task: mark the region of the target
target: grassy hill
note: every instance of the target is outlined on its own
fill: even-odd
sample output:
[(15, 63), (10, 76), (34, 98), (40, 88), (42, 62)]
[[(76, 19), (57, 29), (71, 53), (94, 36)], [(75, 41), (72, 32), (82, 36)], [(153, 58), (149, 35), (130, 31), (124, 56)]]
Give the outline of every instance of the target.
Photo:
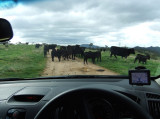
[(35, 46), (33, 45), (10, 45), (7, 47), (1, 44), (0, 47), (0, 78), (16, 77), (25, 78), (35, 77), (39, 77), (42, 72), (44, 68), (46, 63), (46, 59), (44, 59), (43, 54), (43, 50), (42, 46), (40, 49), (35, 49)]

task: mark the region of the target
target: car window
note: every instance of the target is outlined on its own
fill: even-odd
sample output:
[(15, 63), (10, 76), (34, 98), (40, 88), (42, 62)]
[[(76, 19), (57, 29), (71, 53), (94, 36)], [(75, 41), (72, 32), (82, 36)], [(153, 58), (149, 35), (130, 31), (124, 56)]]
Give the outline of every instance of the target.
[(133, 69), (138, 66), (143, 66), (151, 71), (151, 76), (156, 76), (160, 74), (160, 43), (159, 41), (160, 37), (159, 28), (160, 14), (159, 1), (155, 0), (140, 1), (136, 0), (97, 0), (99, 1), (91, 0), (32, 0), (0, 0), (0, 12), (1, 18), (5, 18), (11, 23), (14, 34), (13, 38), (8, 42), (4, 42), (0, 43), (0, 78), (12, 78), (16, 77), (21, 78), (29, 78), (51, 76), (78, 75), (128, 75), (128, 70)]

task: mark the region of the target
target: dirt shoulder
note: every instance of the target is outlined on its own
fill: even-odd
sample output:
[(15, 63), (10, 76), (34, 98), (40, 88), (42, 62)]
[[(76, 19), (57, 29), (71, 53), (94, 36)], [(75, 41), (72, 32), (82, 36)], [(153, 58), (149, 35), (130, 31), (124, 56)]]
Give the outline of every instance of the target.
[(46, 67), (43, 73), (42, 72), (42, 76), (52, 76), (69, 75), (118, 75), (118, 73), (116, 73), (107, 69), (96, 65), (91, 63), (88, 63), (88, 65), (83, 63), (83, 60), (81, 59), (76, 58), (76, 60), (72, 60), (70, 59), (67, 61), (62, 59), (62, 60), (63, 61), (59, 62), (57, 57), (56, 56), (54, 63), (51, 59), (51, 57), (49, 54), (47, 57), (47, 62)]

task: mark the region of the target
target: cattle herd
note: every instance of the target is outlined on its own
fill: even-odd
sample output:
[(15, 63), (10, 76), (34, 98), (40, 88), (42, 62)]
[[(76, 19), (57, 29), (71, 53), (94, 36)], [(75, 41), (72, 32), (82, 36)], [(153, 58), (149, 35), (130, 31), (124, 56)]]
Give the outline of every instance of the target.
[[(80, 45), (76, 45), (70, 46), (72, 45), (64, 46), (58, 46), (58, 48), (56, 44), (49, 44), (51, 45), (45, 44), (44, 47), (44, 56), (45, 58), (51, 49), (51, 57), (53, 62), (54, 60), (54, 58), (57, 57), (60, 63), (62, 57), (65, 60), (70, 60), (68, 59), (75, 60), (76, 56), (80, 57), (84, 59), (84, 63), (88, 64), (87, 61), (89, 59), (91, 59), (94, 65), (96, 58), (98, 63), (99, 60), (101, 63), (101, 52), (106, 50), (102, 49), (100, 49), (96, 51), (90, 51), (86, 52), (85, 49), (87, 48), (83, 47), (80, 47)], [(127, 58), (131, 54), (135, 54), (135, 52), (134, 48), (125, 48), (113, 46), (111, 46), (110, 51), (110, 56), (111, 58), (113, 54), (117, 60), (117, 56), (121, 56), (123, 58)], [(146, 61), (150, 59), (150, 55), (148, 54), (144, 55), (140, 54), (137, 54), (135, 58), (134, 63), (138, 60), (139, 64), (140, 63), (146, 64)], [(37, 44), (36, 43), (35, 48), (38, 48), (42, 46), (43, 45)]]
[[(93, 63), (95, 63), (95, 59), (97, 59), (97, 61), (101, 61), (101, 51), (91, 52), (93, 51), (85, 52), (86, 47), (85, 49), (85, 47), (80, 47), (80, 45), (76, 45), (72, 46), (71, 45), (65, 46), (59, 46), (59, 48), (57, 48), (57, 45), (54, 44), (50, 45), (44, 45), (44, 57), (46, 57), (49, 52), (50, 49), (51, 51), (51, 57), (53, 62), (54, 60), (54, 58), (57, 57), (60, 63), (62, 57), (64, 60), (68, 60), (70, 59), (75, 60), (76, 56), (78, 56), (84, 58), (84, 65), (85, 63), (87, 64), (88, 57), (89, 58), (91, 58)], [(37, 48), (38, 45), (34, 46)]]

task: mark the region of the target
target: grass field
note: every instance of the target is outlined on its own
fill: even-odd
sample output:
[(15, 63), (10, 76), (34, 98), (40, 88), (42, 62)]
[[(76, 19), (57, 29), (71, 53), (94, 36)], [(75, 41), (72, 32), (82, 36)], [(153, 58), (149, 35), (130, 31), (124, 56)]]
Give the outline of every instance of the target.
[[(127, 59), (123, 58), (123, 59), (119, 56), (117, 56), (117, 60), (113, 55), (111, 59), (110, 57), (110, 52), (108, 51), (106, 52), (102, 52), (102, 62), (96, 62), (97, 65), (104, 67), (118, 73), (122, 75), (128, 75), (128, 70), (133, 69), (138, 66), (144, 66), (151, 71), (151, 76), (155, 76), (160, 74), (160, 61), (159, 59), (155, 60), (151, 59), (152, 60), (147, 60), (147, 64), (138, 63), (138, 61), (135, 63), (134, 64), (134, 59), (136, 55), (130, 55)], [(85, 50), (88, 51), (88, 50), (89, 49)]]
[[(46, 64), (46, 58), (43, 57), (43, 47), (37, 49), (36, 50), (34, 45), (9, 45), (9, 47), (5, 47), (5, 46), (1, 44), (0, 47), (0, 78), (7, 78), (12, 77), (26, 78), (37, 77), (41, 76)], [(110, 52), (108, 51), (106, 52), (102, 52), (102, 62), (96, 62), (96, 65), (98, 65), (106, 68), (118, 73), (122, 75), (128, 75), (128, 71), (129, 69), (133, 69), (137, 66), (145, 66), (146, 68), (151, 70), (151, 75), (154, 76), (159, 75), (160, 73), (160, 59), (158, 56), (157, 60), (152, 59), (147, 61), (147, 64), (139, 64), (138, 62), (134, 64), (133, 62), (134, 62), (135, 55), (132, 55), (130, 56), (126, 59), (122, 59), (122, 58), (118, 56), (117, 60), (114, 56), (111, 59), (110, 56)], [(85, 51), (89, 51), (88, 49)]]
[(17, 77), (22, 78), (39, 77), (42, 72), (44, 68), (46, 63), (46, 59), (44, 59), (43, 54), (43, 50), (42, 46), (40, 49), (35, 49), (35, 46), (33, 45), (9, 45), (9, 47), (5, 47), (5, 46), (1, 44), (0, 47), (0, 78), (2, 78)]

